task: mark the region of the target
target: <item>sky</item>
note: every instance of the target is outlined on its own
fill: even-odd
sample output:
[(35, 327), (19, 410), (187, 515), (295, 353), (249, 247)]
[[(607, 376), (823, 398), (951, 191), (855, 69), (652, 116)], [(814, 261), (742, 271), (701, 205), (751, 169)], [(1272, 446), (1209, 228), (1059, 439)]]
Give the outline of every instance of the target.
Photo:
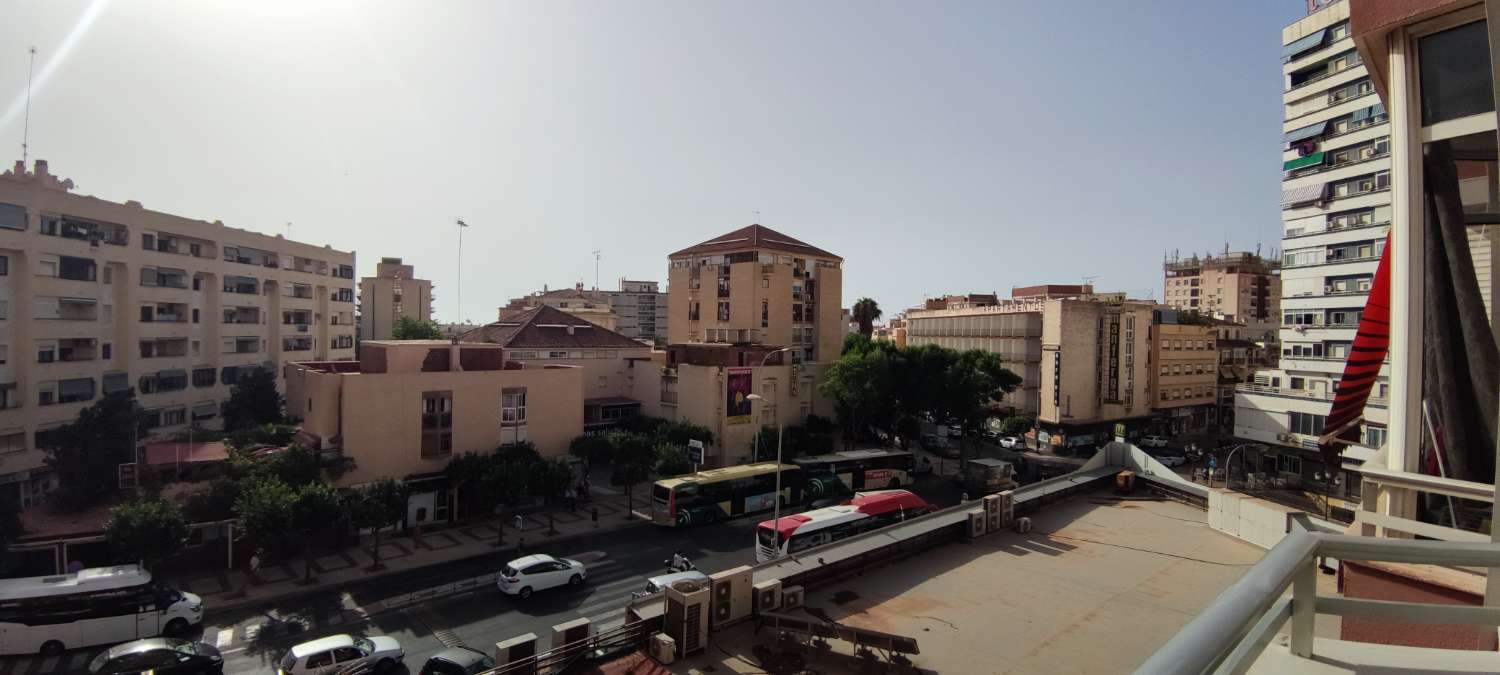
[[(1094, 279), (1098, 288), (1160, 298), (1164, 253), (1270, 249), (1278, 245), (1281, 117), (1280, 29), (1305, 12), (1302, 0), (1262, 2), (1031, 2), (729, 1), (507, 2), (0, 0), (0, 168), (20, 158), (29, 45), (38, 47), (29, 124), (31, 154), (77, 184), (76, 192), (273, 234), (357, 252), (359, 276), (370, 275), (381, 256), (399, 256), (436, 285), (435, 319), (487, 322), (511, 296), (581, 282), (602, 287), (615, 288), (620, 278), (666, 280), (667, 254), (756, 221), (845, 257), (844, 304), (872, 296), (889, 316), (930, 296)], [(465, 219), (461, 266), (455, 218)]]

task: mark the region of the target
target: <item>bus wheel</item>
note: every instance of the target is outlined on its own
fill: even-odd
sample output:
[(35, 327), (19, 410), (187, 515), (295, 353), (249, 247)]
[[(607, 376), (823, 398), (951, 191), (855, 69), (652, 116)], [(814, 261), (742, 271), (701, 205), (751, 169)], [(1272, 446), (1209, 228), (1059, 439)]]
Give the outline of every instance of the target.
[(47, 657), (59, 655), (65, 651), (63, 643), (57, 640), (49, 640), (41, 645), (40, 654)]
[(181, 618), (175, 618), (168, 622), (164, 630), (164, 635), (171, 637), (177, 637), (187, 633), (188, 624), (186, 620)]

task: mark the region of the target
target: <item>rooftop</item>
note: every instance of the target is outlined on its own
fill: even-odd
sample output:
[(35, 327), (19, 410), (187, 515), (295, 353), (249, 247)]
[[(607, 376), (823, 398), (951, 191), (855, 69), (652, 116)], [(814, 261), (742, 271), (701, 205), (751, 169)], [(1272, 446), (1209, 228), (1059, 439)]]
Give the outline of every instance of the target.
[(789, 253), (843, 260), (840, 256), (780, 233), (770, 228), (757, 224), (753, 224), (696, 245), (674, 252), (671, 256), (733, 252), (759, 249), (782, 251)]
[(592, 348), (627, 349), (649, 349), (647, 345), (559, 309), (544, 305), (539, 305), (506, 318), (469, 331), (461, 335), (459, 339), (469, 343), (492, 343), (501, 345), (508, 349)]

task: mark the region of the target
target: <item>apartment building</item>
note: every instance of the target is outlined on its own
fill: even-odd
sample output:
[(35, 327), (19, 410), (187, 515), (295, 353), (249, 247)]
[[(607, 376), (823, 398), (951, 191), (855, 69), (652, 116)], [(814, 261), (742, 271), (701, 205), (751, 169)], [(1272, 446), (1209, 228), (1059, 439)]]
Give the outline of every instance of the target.
[(547, 289), (513, 300), (499, 310), (499, 319), (504, 319), (541, 305), (550, 306), (631, 338), (648, 342), (664, 342), (668, 316), (667, 294), (660, 292), (658, 282), (652, 281), (629, 280), (621, 278), (618, 290), (585, 289), (581, 282), (567, 289)]
[[(1281, 202), (1284, 227), (1279, 368), (1256, 374), (1255, 383), (1240, 385), (1236, 398), (1235, 436), (1310, 452), (1315, 447), (1344, 368), (1392, 219), (1390, 129), (1387, 113), (1349, 31), (1349, 3), (1337, 1), (1283, 28), (1283, 72), (1286, 78), (1283, 159), (1284, 181)], [(1365, 416), (1365, 445), (1379, 447), (1386, 433), (1389, 368), (1381, 371)]]
[(497, 344), (505, 347), (507, 360), (530, 367), (561, 365), (576, 367), (583, 371), (585, 430), (591, 432), (603, 431), (616, 425), (620, 420), (640, 414), (641, 402), (634, 398), (633, 361), (651, 362), (653, 350), (649, 345), (547, 305), (539, 305), (491, 324), (468, 331), (458, 338), (463, 342)]
[(840, 352), (843, 332), (842, 309), (842, 258), (756, 223), (669, 255), (668, 343), (698, 343), (755, 344), (790, 347), (793, 363), (836, 360)]
[(1000, 300), (997, 294), (992, 293), (986, 294), (973, 293), (969, 294), (952, 294), (924, 299), (923, 309), (930, 310), (953, 309), (962, 309), (976, 307), (993, 306), (999, 304)]
[(30, 172), (20, 163), (0, 176), (0, 420), (0, 497), (34, 506), (55, 484), (44, 463), (47, 432), (69, 422), (102, 394), (135, 389), (153, 433), (169, 433), (194, 425), (211, 428), (219, 424), (220, 408), (240, 374), (264, 368), (278, 372), (287, 361), (352, 359), (354, 355), (354, 254), (146, 209), (136, 201), (121, 203), (71, 193), (72, 182), (51, 174), (46, 161), (37, 160)]
[(403, 317), (425, 321), (432, 319), (432, 283), (428, 280), (416, 278), (413, 265), (404, 264), (401, 258), (383, 257), (377, 265), (375, 276), (361, 278), (359, 286), (360, 335), (362, 340), (384, 340), (392, 337), (395, 324)]
[(1161, 431), (1174, 435), (1205, 431), (1216, 425), (1218, 416), (1217, 395), (1219, 355), (1214, 327), (1201, 320), (1189, 321), (1175, 310), (1155, 310), (1150, 343), (1151, 380), (1148, 388), (1156, 395), (1152, 406), (1157, 412)]
[(950, 308), (945, 304), (938, 308), (910, 309), (905, 316), (905, 346), (933, 345), (956, 350), (977, 349), (997, 354), (1005, 368), (1020, 376), (1023, 382), (1021, 388), (1004, 396), (999, 405), (1023, 414), (1036, 415), (1040, 410), (1040, 396), (1042, 357), (1042, 326), (1045, 301), (1007, 299), (988, 304), (971, 304)]
[(1055, 447), (1091, 446), (1108, 441), (1122, 423), (1127, 431), (1148, 425), (1152, 411), (1150, 355), (1154, 302), (1112, 299), (1061, 298), (1042, 301), (1040, 396), (1034, 442)]
[(1239, 385), (1253, 383), (1255, 375), (1261, 371), (1277, 368), (1278, 345), (1273, 341), (1269, 342), (1250, 339), (1251, 331), (1243, 324), (1214, 320), (1212, 324), (1218, 355), (1218, 380), (1216, 386), (1217, 432), (1234, 433), (1235, 397)]
[(1245, 324), (1256, 336), (1274, 336), (1280, 325), (1280, 302), (1281, 296), (1280, 261), (1263, 259), (1258, 253), (1230, 252), (1226, 250), (1224, 254), (1171, 258), (1164, 263), (1164, 305), (1183, 311), (1195, 311), (1207, 317)]

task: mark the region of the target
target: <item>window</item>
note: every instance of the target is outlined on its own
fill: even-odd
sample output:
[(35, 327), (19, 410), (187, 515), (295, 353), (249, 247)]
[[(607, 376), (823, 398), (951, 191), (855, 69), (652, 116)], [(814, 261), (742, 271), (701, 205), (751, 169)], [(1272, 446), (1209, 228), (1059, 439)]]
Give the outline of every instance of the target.
[(717, 321), (726, 322), (730, 320), (730, 303), (721, 301), (717, 303)]
[(506, 388), (502, 390), (501, 420), (503, 425), (519, 425), (526, 424), (527, 420), (526, 402), (527, 394), (526, 388)]
[(37, 341), (37, 363), (53, 363), (56, 359), (57, 343), (54, 341)]
[(421, 452), (424, 456), (449, 454), (452, 450), (452, 391), (424, 392), (422, 396), (422, 439)]
[(1293, 455), (1284, 454), (1277, 457), (1277, 467), (1279, 472), (1301, 475), (1301, 458)]
[(694, 301), (689, 303), (689, 321), (698, 321), (700, 318), (700, 302)]
[(192, 371), (192, 383), (194, 387), (202, 388), (215, 386), (217, 379), (215, 368), (209, 367), (205, 368), (197, 368)]
[(569, 352), (565, 351), (548, 351), (548, 358), (568, 358)]
[(769, 277), (762, 277), (762, 289), (769, 289)]
[(79, 402), (92, 400), (95, 396), (95, 381), (90, 377), (59, 380), (57, 384), (57, 400), (61, 403)]
[(0, 203), (0, 228), (10, 229), (23, 231), (27, 229), (27, 212), (23, 207), (16, 205), (5, 203)]
[(1419, 42), (1420, 94), (1422, 125), (1425, 126), (1495, 110), (1491, 79), (1487, 21), (1477, 21), (1420, 38)]
[(1378, 449), (1384, 446), (1387, 438), (1387, 429), (1383, 427), (1368, 425), (1364, 427), (1364, 445), (1367, 447)]
[(0, 455), (26, 451), (25, 442), (25, 432), (17, 432), (3, 435), (0, 435)]
[(1288, 412), (1289, 419), (1288, 432), (1309, 436), (1321, 436), (1326, 419), (1324, 415), (1294, 412)]
[(186, 423), (186, 409), (181, 407), (161, 411), (160, 426), (168, 426), (181, 425)]
[(761, 328), (767, 328), (769, 320), (769, 308), (768, 301), (764, 300), (763, 299), (761, 309)]

